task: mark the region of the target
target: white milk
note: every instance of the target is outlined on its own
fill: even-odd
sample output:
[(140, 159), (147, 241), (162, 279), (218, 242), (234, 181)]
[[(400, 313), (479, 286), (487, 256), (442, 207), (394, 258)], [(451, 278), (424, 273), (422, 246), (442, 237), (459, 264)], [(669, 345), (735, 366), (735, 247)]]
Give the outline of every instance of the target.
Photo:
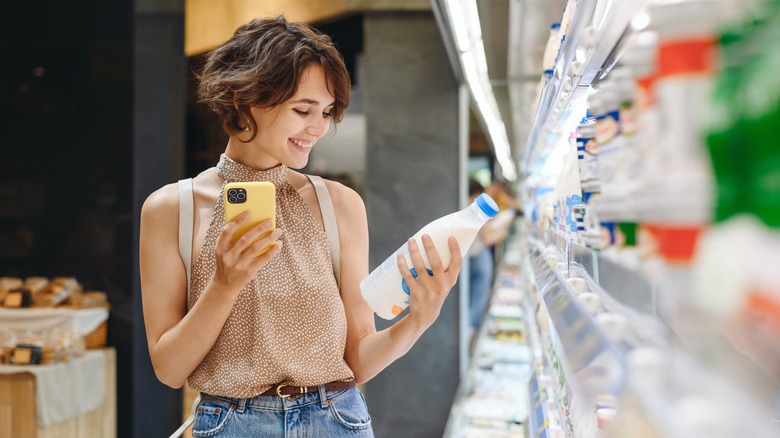
[[(451, 257), (447, 240), (450, 234), (457, 239), (462, 256), (466, 254), (482, 225), (498, 213), (498, 208), (494, 200), (486, 194), (481, 194), (474, 203), (464, 209), (437, 219), (425, 226), (413, 236), (417, 243), (426, 267), (431, 268), (420, 236), (429, 234), (440, 256), (442, 264), (446, 270), (449, 265)], [(398, 268), (396, 258), (399, 253), (404, 254), (409, 268), (413, 266), (407, 245), (404, 244), (360, 282), (360, 289), (363, 297), (379, 317), (389, 320), (393, 319), (409, 306), (409, 291)]]

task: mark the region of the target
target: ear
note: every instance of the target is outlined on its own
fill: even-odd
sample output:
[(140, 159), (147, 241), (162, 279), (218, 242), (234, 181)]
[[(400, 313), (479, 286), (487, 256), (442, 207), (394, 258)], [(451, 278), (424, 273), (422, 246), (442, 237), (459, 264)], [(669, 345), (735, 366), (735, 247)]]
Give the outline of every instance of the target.
[(255, 125), (251, 113), (251, 109), (247, 106), (241, 107), (238, 102), (238, 93), (234, 92), (233, 100), (235, 109), (239, 120), (239, 126), (243, 127), (244, 131), (249, 131), (254, 129)]

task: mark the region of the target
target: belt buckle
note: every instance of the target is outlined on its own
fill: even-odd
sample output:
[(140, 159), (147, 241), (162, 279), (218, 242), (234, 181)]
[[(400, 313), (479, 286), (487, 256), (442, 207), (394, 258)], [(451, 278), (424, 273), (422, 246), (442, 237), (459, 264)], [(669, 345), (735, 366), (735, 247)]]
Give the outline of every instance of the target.
[(292, 397), (293, 400), (302, 396), (306, 393), (308, 392), (308, 387), (304, 386), (302, 386), (298, 387), (300, 391), (300, 394), (283, 394), (281, 393), (281, 389), (286, 386), (292, 387), (293, 386), (285, 385), (277, 385), (276, 390), (276, 395), (281, 398), (283, 399)]

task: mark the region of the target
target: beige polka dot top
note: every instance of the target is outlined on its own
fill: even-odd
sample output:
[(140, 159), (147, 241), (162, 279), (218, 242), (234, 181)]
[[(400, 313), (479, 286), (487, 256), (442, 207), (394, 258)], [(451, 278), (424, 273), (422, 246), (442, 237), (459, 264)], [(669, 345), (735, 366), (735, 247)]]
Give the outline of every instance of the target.
[[(338, 380), (352, 380), (354, 376), (344, 359), (347, 328), (345, 312), (333, 272), (330, 248), (326, 234), (298, 193), (287, 180), (288, 168), (283, 165), (264, 171), (258, 171), (233, 161), (223, 154), (217, 166), (217, 172), (226, 182), (247, 181), (269, 181), (275, 183), (277, 208), (276, 225), (284, 231), (280, 239), (283, 243), (281, 252), (262, 267), (252, 280), (240, 293), (220, 335), (203, 361), (189, 377), (188, 383), (194, 389), (207, 394), (249, 399), (276, 385), (313, 386)], [(221, 198), (216, 204), (203, 246), (193, 267), (187, 309), (194, 305), (215, 273), (215, 243), (225, 224), (223, 207)]]

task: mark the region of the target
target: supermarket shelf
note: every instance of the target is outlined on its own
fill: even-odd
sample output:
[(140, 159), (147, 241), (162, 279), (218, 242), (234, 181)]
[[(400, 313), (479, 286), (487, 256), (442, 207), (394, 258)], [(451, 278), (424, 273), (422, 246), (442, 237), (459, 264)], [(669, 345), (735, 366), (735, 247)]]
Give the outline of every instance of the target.
[[(521, 165), (524, 172), (528, 173), (539, 160), (544, 158), (558, 142), (562, 135), (569, 135), (561, 129), (561, 124), (568, 119), (572, 111), (578, 107), (577, 103), (586, 96), (587, 88), (592, 84), (605, 77), (618, 59), (623, 49), (633, 35), (630, 25), (632, 19), (644, 4), (645, 0), (580, 0), (564, 42), (552, 77), (544, 87), (530, 132), (525, 153)], [(596, 9), (603, 6), (605, 10), (604, 18), (598, 27), (591, 22)], [(583, 59), (577, 60), (577, 50), (584, 53)]]
[[(771, 437), (775, 433), (760, 402), (749, 397), (745, 391), (710, 368), (703, 366), (678, 346), (669, 329), (656, 317), (631, 304), (632, 294), (604, 288), (590, 275), (594, 268), (602, 273), (602, 280), (623, 274), (622, 282), (605, 283), (614, 287), (625, 286), (638, 281), (648, 283), (639, 273), (616, 266), (601, 254), (577, 245), (570, 245), (568, 268), (553, 239), (547, 236), (546, 243), (530, 237), (521, 250), (511, 244), (508, 253), (523, 252), (521, 262), (510, 267), (500, 266), (495, 286), (498, 295), (513, 296), (509, 305), (494, 296), (490, 307), (491, 318), (502, 317), (524, 322), (525, 341), (522, 354), (514, 353), (508, 344), (499, 344), (492, 326), (486, 323), (479, 332), (468, 374), (459, 388), (444, 435), (449, 438), (472, 436), (511, 437), (520, 436), (575, 437), (585, 422), (592, 428), (595, 407), (607, 397), (618, 401), (618, 414), (610, 425), (610, 436), (636, 436), (638, 424), (642, 425), (642, 437), (680, 438), (694, 436), (725, 437), (732, 436)], [(588, 290), (600, 296), (606, 310), (625, 316), (631, 323), (623, 340), (617, 341), (597, 323), (566, 280), (566, 276), (586, 280)], [(640, 350), (655, 352), (655, 360), (644, 364), (633, 354)], [(696, 413), (705, 411), (715, 427), (715, 432), (700, 423)], [(524, 394), (524, 401), (517, 398), (518, 391)], [(647, 293), (639, 287), (633, 294)], [(634, 429), (620, 430), (626, 423)], [(592, 263), (587, 269), (579, 262)], [(746, 433), (735, 435), (735, 429)]]
[[(629, 330), (626, 334), (626, 339), (621, 344), (616, 346), (623, 356), (631, 348), (642, 346), (651, 346), (655, 348), (668, 348), (669, 343), (670, 331), (656, 316), (654, 312), (645, 312), (642, 305), (638, 309), (622, 301), (617, 297), (626, 296), (638, 299), (635, 291), (642, 288), (632, 288), (627, 284), (633, 293), (624, 292), (616, 294), (608, 292), (600, 285), (580, 266), (575, 263), (570, 263), (569, 278), (583, 278), (586, 282), (588, 291), (597, 294), (606, 309), (626, 317), (630, 324)], [(638, 282), (644, 282), (640, 275), (615, 264), (614, 268), (620, 268), (622, 273), (629, 279)], [(605, 270), (605, 280), (612, 274), (611, 268)], [(601, 267), (605, 266), (602, 259)]]
[(646, 277), (640, 272), (627, 268), (601, 253), (590, 248), (577, 244), (570, 244), (569, 252), (570, 256), (570, 265), (577, 267), (585, 273), (614, 300), (640, 313), (654, 316), (658, 316), (658, 306), (657, 291)]
[[(680, 438), (694, 436), (723, 437), (739, 436), (764, 437), (777, 436), (780, 428), (769, 420), (768, 406), (722, 374), (720, 369), (693, 356), (654, 311), (656, 302), (640, 295), (654, 293), (654, 289), (642, 274), (619, 265), (602, 254), (576, 244), (569, 246), (568, 278), (583, 278), (589, 291), (599, 296), (604, 308), (623, 316), (630, 322), (622, 341), (612, 339), (590, 341), (591, 349), (605, 351), (615, 363), (608, 366), (619, 370), (612, 379), (601, 379), (595, 389), (592, 381), (585, 380), (584, 385), (576, 370), (573, 378), (571, 372), (584, 364), (578, 359), (588, 355), (581, 353), (571, 360), (572, 352), (588, 342), (572, 333), (589, 331), (596, 338), (605, 331), (597, 324), (593, 326), (583, 321), (593, 322), (591, 315), (585, 310), (559, 270), (552, 267), (551, 260), (560, 267), (558, 260), (545, 258), (545, 246), (538, 244), (527, 250), (540, 296), (549, 312), (551, 325), (555, 330), (553, 344), (570, 369), (565, 372), (574, 390), (591, 389), (590, 394), (611, 394), (620, 400), (618, 413), (609, 436), (635, 436), (638, 424), (642, 424), (643, 437)], [(592, 275), (595, 271), (600, 278), (600, 285)], [(619, 429), (625, 424), (630, 424), (631, 429)], [(576, 420), (572, 420), (572, 427), (577, 428)], [(529, 417), (529, 422), (539, 420)]]
[[(479, 436), (502, 437), (523, 437), (529, 409), (525, 386), (531, 373), (531, 353), (527, 343), (526, 316), (524, 312), (527, 307), (521, 304), (522, 297), (528, 295), (520, 290), (518, 270), (520, 266), (503, 264), (498, 270), (489, 314), (476, 335), (473, 351), (466, 376), (459, 385), (443, 436), (449, 438)], [(520, 252), (516, 247), (509, 251)]]
[[(647, 428), (654, 432), (656, 436), (666, 438), (686, 438), (696, 436), (706, 436), (710, 438), (729, 438), (739, 436), (762, 438), (777, 437), (780, 429), (777, 424), (772, 424), (766, 408), (756, 397), (749, 395), (741, 388), (691, 358), (686, 352), (674, 348), (664, 351), (663, 364), (657, 377), (653, 371), (641, 373), (636, 369), (631, 375), (623, 401), (624, 411), (631, 411), (630, 415), (643, 417)], [(620, 430), (618, 421), (614, 436), (632, 436), (635, 430)], [(653, 382), (659, 378), (663, 382)]]
[(573, 376), (574, 390), (585, 400), (594, 405), (596, 396), (607, 394), (618, 396), (624, 387), (626, 378), (624, 360), (604, 332), (596, 323), (572, 292), (560, 272), (545, 262), (540, 251), (536, 250), (531, 253), (534, 275), (551, 323), (550, 327), (557, 353), (564, 358), (564, 364), (567, 368), (567, 375)]

